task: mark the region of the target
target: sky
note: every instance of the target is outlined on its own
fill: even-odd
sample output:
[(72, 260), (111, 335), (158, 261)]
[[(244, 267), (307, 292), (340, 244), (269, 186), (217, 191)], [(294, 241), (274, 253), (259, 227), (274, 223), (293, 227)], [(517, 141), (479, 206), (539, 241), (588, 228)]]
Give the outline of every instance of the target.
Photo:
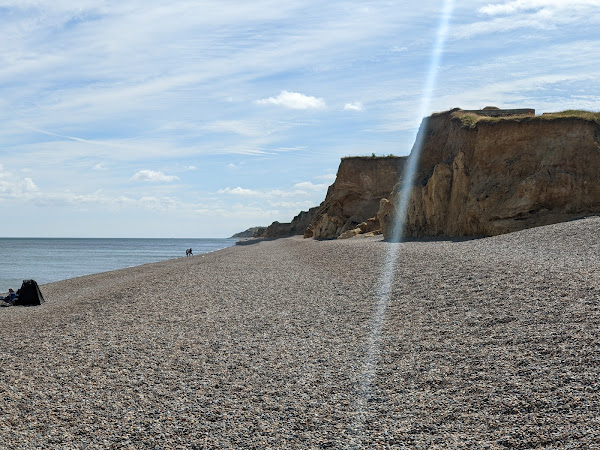
[[(408, 155), (421, 120), (420, 108), (445, 0), (398, 1), (228, 0), (169, 0), (0, 0), (0, 206), (3, 210), (0, 237), (227, 237), (248, 227), (289, 221), (299, 212), (321, 203), (343, 157), (359, 155)], [(432, 113), (453, 108), (476, 109), (491, 105), (503, 108), (535, 108), (537, 113), (571, 109), (600, 110), (600, 0), (456, 0), (429, 99)]]

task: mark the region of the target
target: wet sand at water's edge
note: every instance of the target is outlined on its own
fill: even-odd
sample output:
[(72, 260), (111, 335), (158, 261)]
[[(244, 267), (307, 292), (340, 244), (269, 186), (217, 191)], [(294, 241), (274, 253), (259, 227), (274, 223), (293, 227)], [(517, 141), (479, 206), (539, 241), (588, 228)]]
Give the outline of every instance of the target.
[[(297, 237), (228, 248), (217, 252), (79, 278), (41, 286), (46, 302), (38, 307), (0, 308), (0, 448), (111, 448), (323, 448), (465, 447), (518, 448), (546, 447), (593, 448), (600, 440), (600, 218), (590, 218), (486, 239), (392, 244), (373, 238), (318, 242)], [(390, 248), (398, 252), (398, 263), (382, 330), (376, 369), (368, 393), (364, 389), (364, 369), (384, 261)]]

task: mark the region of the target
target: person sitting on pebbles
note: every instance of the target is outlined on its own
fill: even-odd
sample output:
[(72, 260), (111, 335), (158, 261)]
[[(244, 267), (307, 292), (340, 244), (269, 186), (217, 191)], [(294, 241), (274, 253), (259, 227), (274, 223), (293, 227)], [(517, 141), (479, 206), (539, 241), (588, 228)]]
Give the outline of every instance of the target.
[(9, 303), (12, 305), (14, 305), (15, 300), (17, 296), (17, 295), (12, 288), (9, 288), (9, 291), (7, 296), (2, 298), (1, 300), (5, 302)]

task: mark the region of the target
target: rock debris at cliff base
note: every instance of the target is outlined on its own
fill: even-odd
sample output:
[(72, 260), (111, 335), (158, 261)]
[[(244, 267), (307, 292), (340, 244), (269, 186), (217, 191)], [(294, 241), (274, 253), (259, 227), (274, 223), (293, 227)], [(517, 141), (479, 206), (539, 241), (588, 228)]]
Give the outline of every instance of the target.
[[(224, 249), (219, 252), (69, 280), (41, 287), (47, 303), (35, 308), (4, 308), (0, 313), (1, 361), (0, 448), (66, 447), (84, 448), (342, 448), (354, 445), (367, 448), (425, 447), (478, 448), (593, 448), (600, 440), (600, 330), (600, 243), (600, 218), (590, 218), (485, 239), (391, 244), (376, 238), (321, 242), (292, 238)], [(398, 265), (382, 336), (379, 362), (369, 398), (358, 398), (382, 262), (391, 247), (398, 252)]]

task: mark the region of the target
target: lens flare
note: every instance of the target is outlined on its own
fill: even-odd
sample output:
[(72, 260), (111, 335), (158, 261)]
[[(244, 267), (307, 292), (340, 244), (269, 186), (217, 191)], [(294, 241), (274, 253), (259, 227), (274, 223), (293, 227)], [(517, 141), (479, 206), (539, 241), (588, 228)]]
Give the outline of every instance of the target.
[[(352, 426), (352, 430), (360, 441), (363, 425), (366, 418), (366, 404), (371, 395), (372, 386), (378, 361), (380, 343), (384, 325), (387, 308), (391, 294), (400, 249), (397, 244), (390, 244), (387, 250), (385, 260), (382, 266), (383, 271), (375, 299), (376, 306), (365, 356), (356, 407), (357, 411), (357, 417)], [(444, 0), (443, 8), (432, 53), (427, 77), (425, 82), (419, 110), (419, 117), (423, 117), (422, 129), (427, 126), (427, 118), (431, 109), (432, 97), (436, 84), (445, 43), (454, 7), (455, 0)], [(417, 133), (414, 145), (406, 163), (401, 182), (401, 188), (395, 204), (396, 214), (390, 237), (392, 242), (401, 242), (404, 234), (407, 212), (413, 181), (420, 157), (423, 143), (424, 133)]]
[[(427, 117), (430, 115), (433, 92), (435, 88), (439, 71), (445, 42), (448, 31), (455, 0), (445, 0), (444, 7), (441, 17), (429, 67), (428, 73), (424, 87), (423, 94), (420, 104), (418, 117), (423, 118), (422, 129), (425, 129), (427, 122)], [(399, 242), (402, 238), (404, 232), (407, 209), (410, 197), (413, 180), (420, 157), (423, 143), (424, 133), (418, 133), (416, 137), (414, 146), (408, 158), (406, 166), (404, 170), (400, 193), (396, 198), (396, 217), (392, 228), (390, 240), (394, 242)]]

